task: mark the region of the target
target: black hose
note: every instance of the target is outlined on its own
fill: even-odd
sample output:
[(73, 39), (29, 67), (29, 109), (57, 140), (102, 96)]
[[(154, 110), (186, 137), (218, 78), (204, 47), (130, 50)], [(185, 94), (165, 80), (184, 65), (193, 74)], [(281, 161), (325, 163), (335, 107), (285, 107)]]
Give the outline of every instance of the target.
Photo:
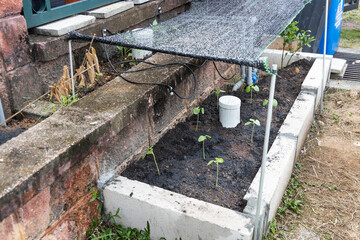
[[(153, 65), (153, 67), (135, 70), (119, 71), (116, 70), (113, 63), (110, 60), (106, 46), (106, 44), (103, 44), (104, 52), (112, 70), (121, 78), (125, 81), (132, 84), (143, 85), (156, 85), (168, 88), (171, 96), (173, 94), (182, 99), (189, 99), (193, 97), (195, 93), (196, 89), (197, 81), (196, 76), (193, 70), (185, 63), (176, 63), (162, 64), (158, 64), (147, 62), (143, 60), (129, 60), (117, 63), (118, 64), (120, 64), (128, 62), (142, 62), (151, 65)], [(188, 97), (184, 97), (180, 95), (169, 85), (161, 83), (157, 83), (135, 82), (128, 79), (121, 75), (123, 73), (131, 73), (144, 71), (161, 67), (165, 67), (172, 66), (175, 65), (180, 65), (186, 67), (191, 73), (194, 79), (194, 87), (192, 92)], [(104, 28), (102, 32), (104, 37), (106, 36), (106, 32), (110, 32), (110, 31)], [(190, 65), (194, 65), (195, 67), (195, 64), (188, 64)]]
[(223, 78), (223, 79), (229, 81), (227, 80), (231, 80), (235, 77), (236, 73), (236, 72), (233, 74), (234, 75), (229, 78), (226, 78), (223, 76), (222, 75), (218, 69), (214, 61), (213, 63), (215, 68), (220, 77)]

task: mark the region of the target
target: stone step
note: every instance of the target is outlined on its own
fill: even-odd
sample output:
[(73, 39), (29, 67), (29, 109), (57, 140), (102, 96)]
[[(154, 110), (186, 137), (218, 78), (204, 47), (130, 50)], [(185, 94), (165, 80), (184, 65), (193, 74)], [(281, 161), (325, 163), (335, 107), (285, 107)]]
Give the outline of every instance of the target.
[(56, 21), (37, 27), (34, 28), (34, 32), (37, 34), (41, 35), (58, 36), (64, 35), (72, 31), (76, 30), (94, 23), (96, 18), (94, 16), (84, 15), (76, 15), (67, 18)]
[(331, 79), (343, 79), (344, 75), (348, 65), (347, 64), (345, 59), (335, 58), (333, 58), (331, 65)]
[(125, 11), (134, 7), (134, 2), (130, 1), (122, 2), (124, 1), (120, 2), (119, 2), (105, 6), (89, 11), (85, 12), (88, 14), (97, 18), (101, 19), (105, 19), (120, 13)]

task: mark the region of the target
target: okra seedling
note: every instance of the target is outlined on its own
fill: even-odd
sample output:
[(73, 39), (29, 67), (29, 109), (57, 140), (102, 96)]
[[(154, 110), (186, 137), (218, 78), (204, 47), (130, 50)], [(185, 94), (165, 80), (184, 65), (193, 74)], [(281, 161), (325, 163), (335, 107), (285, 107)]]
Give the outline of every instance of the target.
[(158, 174), (160, 177), (160, 173), (156, 160), (155, 155), (153, 149), (153, 147), (149, 147), (149, 151), (146, 153), (145, 154), (142, 158), (143, 159), (148, 155), (152, 155), (157, 169)]
[(215, 90), (210, 93), (212, 94), (216, 94), (217, 98), (217, 110), (219, 107), (219, 94), (226, 91), (222, 90), (216, 90), (215, 92)]
[(207, 138), (211, 138), (211, 136), (207, 135), (200, 135), (198, 139), (198, 142), (202, 142), (203, 144), (203, 158), (205, 161), (205, 156), (204, 145), (205, 141)]
[(195, 131), (199, 130), (198, 129), (199, 117), (200, 113), (204, 114), (204, 108), (196, 107), (195, 107), (193, 112), (194, 112), (195, 115), (197, 115), (197, 122)]
[(219, 163), (223, 163), (224, 160), (221, 158), (215, 158), (215, 160), (213, 160), (209, 161), (207, 165), (209, 166), (210, 165), (215, 162), (217, 166), (217, 170), (216, 181), (216, 187), (218, 187), (218, 177), (219, 167)]
[(253, 124), (252, 128), (251, 139), (251, 143), (253, 143), (253, 136), (255, 125), (260, 126), (260, 121), (256, 119), (255, 120), (251, 118), (250, 118), (248, 122), (245, 123), (245, 126), (251, 124), (251, 123)]
[(249, 93), (250, 91), (251, 96), (250, 103), (252, 103), (252, 92), (253, 90), (257, 92), (259, 92), (259, 87), (257, 85), (251, 84), (247, 86), (246, 89), (246, 93)]
[[(277, 107), (278, 105), (278, 101), (275, 99), (273, 99), (273, 107)], [(268, 104), (269, 100), (267, 99), (264, 100), (262, 105), (265, 106)]]

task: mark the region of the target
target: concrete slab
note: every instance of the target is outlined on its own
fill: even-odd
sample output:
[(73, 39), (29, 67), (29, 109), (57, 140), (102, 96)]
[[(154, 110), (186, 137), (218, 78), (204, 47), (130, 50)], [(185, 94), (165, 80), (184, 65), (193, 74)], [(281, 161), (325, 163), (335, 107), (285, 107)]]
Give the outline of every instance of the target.
[(331, 73), (339, 74), (343, 72), (345, 72), (344, 69), (346, 65), (346, 60), (344, 59), (337, 58), (333, 58), (331, 65)]
[(149, 221), (152, 239), (157, 239), (164, 237), (167, 239), (202, 239), (211, 240), (220, 239), (224, 240), (247, 239), (252, 239), (253, 225), (251, 217), (245, 214), (192, 198), (153, 186), (119, 176), (112, 181), (103, 191), (104, 197), (104, 204), (106, 212), (110, 212), (115, 213), (119, 208), (119, 215), (123, 218), (119, 221), (122, 225), (136, 227), (141, 229), (146, 226), (146, 222)]
[(139, 5), (137, 4), (142, 4), (147, 2), (150, 0), (130, 0), (134, 2), (134, 4)]
[(93, 23), (94, 23), (96, 18), (94, 16), (82, 15), (77, 15), (75, 16), (74, 16), (63, 19), (47, 24), (34, 28), (34, 32), (41, 35), (58, 36), (60, 36), (69, 33), (69, 32), (89, 25)]
[(85, 12), (88, 14), (95, 17), (100, 19), (104, 19), (108, 18), (117, 14), (125, 11), (134, 7), (134, 2), (127, 1), (127, 2), (122, 1), (120, 2), (119, 2), (102, 7), (89, 11)]
[(338, 80), (334, 80), (332, 79), (328, 82), (327, 87), (331, 88), (347, 90), (360, 90), (360, 81), (352, 81)]

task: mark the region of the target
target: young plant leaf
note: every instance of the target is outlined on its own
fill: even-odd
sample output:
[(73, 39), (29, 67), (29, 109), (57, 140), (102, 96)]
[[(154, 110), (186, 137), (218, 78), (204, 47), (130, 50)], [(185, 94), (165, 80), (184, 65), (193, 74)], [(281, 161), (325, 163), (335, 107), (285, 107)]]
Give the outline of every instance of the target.
[(259, 88), (256, 84), (254, 87), (254, 90), (257, 92), (259, 92)]

